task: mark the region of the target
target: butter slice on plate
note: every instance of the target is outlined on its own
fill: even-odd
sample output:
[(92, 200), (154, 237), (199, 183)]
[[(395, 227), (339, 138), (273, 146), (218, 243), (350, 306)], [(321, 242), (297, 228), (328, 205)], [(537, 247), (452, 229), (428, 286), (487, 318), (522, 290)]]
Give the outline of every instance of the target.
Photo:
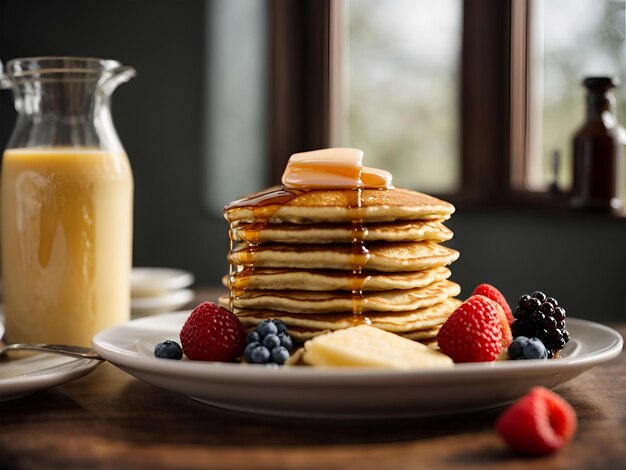
[(389, 368), (405, 370), (410, 369), (427, 369), (448, 368), (453, 366), (453, 362), (449, 357), (422, 344), (368, 325), (360, 325), (316, 337), (306, 342), (304, 348), (303, 363), (314, 366), (341, 366)]

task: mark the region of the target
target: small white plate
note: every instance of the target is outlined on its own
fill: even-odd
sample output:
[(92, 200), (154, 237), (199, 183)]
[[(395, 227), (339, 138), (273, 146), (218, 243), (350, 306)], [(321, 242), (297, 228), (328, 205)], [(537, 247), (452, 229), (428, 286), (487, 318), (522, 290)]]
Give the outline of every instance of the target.
[(511, 402), (526, 393), (530, 387), (538, 385), (553, 388), (618, 355), (622, 349), (623, 339), (615, 330), (599, 324), (577, 319), (568, 319), (568, 328), (573, 338), (562, 352), (563, 358), (550, 360), (505, 361), (494, 363), (459, 364), (450, 369), (431, 371), (401, 371), (359, 368), (327, 368), (291, 367), (271, 368), (255, 365), (157, 359), (153, 355), (154, 345), (167, 339), (178, 340), (180, 328), (190, 312), (179, 312), (135, 320), (99, 333), (93, 340), (94, 349), (103, 357), (123, 370), (152, 385), (183, 394), (212, 405), (234, 410), (286, 416), (326, 418), (378, 418), (434, 415), (460, 412), (493, 407)]
[(187, 271), (170, 268), (136, 267), (131, 270), (131, 296), (143, 297), (155, 295), (159, 295), (167, 291), (186, 288), (194, 283), (195, 279), (193, 274)]
[(65, 383), (86, 375), (92, 371), (99, 365), (100, 361), (94, 360), (78, 359), (43, 353), (17, 359), (3, 360), (0, 364), (0, 402), (24, 396), (34, 392)]
[(160, 313), (176, 311), (186, 306), (193, 299), (195, 295), (194, 291), (187, 289), (180, 289), (167, 292), (160, 295), (147, 297), (139, 297), (131, 299), (131, 314), (133, 318)]
[[(101, 361), (70, 358), (52, 354), (30, 354), (22, 358), (3, 359), (0, 363), (0, 402), (21, 397), (40, 390), (62, 384), (73, 380), (88, 374), (99, 365)], [(4, 318), (0, 315), (0, 338), (2, 338), (5, 330), (3, 323)]]

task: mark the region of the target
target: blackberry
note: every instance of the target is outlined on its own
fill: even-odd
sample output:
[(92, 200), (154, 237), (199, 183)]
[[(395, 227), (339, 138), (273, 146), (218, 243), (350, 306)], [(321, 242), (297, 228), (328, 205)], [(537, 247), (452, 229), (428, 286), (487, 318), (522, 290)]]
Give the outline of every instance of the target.
[[(536, 291), (531, 294), (525, 294), (519, 297), (518, 306), (515, 311), (515, 320), (511, 326), (512, 335), (515, 339), (524, 338), (513, 347), (512, 355), (510, 350), (509, 354), (514, 360), (524, 344), (532, 339), (534, 348), (537, 342), (541, 342), (546, 351), (546, 357), (552, 358), (563, 348), (570, 338), (569, 332), (565, 328), (566, 310), (560, 307), (557, 300), (540, 291)], [(528, 353), (534, 358), (539, 358), (537, 350), (533, 349), (533, 353)]]
[(154, 356), (158, 358), (179, 360), (182, 359), (183, 353), (181, 346), (177, 342), (170, 340), (166, 340), (166, 341), (159, 343), (155, 346), (154, 352)]
[(249, 333), (246, 338), (246, 347), (244, 351), (244, 357), (247, 362), (253, 364), (265, 364), (269, 366), (275, 366), (284, 364), (288, 359), (293, 348), (293, 343), (291, 337), (289, 336), (286, 324), (280, 320), (264, 320), (257, 325), (256, 330)]

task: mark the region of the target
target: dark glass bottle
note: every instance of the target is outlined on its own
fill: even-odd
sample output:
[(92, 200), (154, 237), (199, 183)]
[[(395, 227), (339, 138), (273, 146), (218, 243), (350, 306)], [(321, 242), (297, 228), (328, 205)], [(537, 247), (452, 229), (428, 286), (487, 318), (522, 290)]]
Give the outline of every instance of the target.
[(617, 79), (610, 77), (588, 77), (582, 82), (587, 89), (587, 116), (586, 121), (573, 137), (573, 166), (572, 207), (576, 208), (608, 212), (621, 210), (623, 206), (622, 193), (623, 195), (622, 174), (624, 137), (626, 133), (617, 120), (615, 112), (615, 99), (611, 90), (619, 84)]

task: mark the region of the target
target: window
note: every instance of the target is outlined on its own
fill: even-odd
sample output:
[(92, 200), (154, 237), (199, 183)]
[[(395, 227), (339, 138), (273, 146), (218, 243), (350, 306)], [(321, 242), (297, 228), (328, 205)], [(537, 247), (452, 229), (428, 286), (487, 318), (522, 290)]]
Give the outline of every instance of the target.
[[(515, 2), (513, 14), (512, 83), (513, 94), (512, 99), (512, 148), (519, 172), (513, 177), (517, 188), (543, 192), (554, 181), (556, 169), (553, 164), (553, 154), (558, 153), (561, 163), (556, 180), (561, 190), (566, 190), (571, 186), (572, 170), (572, 157), (571, 142), (573, 135), (585, 120), (585, 92), (581, 80), (587, 76), (614, 75), (626, 81), (626, 57), (624, 0), (530, 0)], [(618, 118), (622, 123), (626, 122), (626, 82), (615, 91), (618, 104)]]
[(354, 0), (343, 3), (343, 49), (342, 60), (343, 83), (340, 145), (364, 149), (368, 165), (384, 168), (392, 172), (395, 185), (438, 193), (450, 193), (458, 190), (460, 182), (460, 102), (459, 98), (460, 82), (462, 7), (462, 0), (390, 0), (382, 2), (375, 0)]

